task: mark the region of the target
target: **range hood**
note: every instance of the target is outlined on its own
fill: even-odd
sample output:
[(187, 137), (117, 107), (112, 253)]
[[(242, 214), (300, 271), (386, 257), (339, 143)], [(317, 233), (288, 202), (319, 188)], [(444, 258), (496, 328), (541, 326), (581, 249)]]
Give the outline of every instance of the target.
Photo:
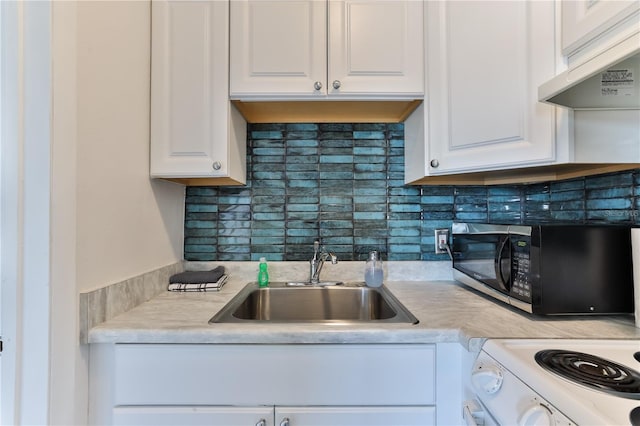
[(539, 86), (539, 100), (545, 102), (565, 107), (576, 109), (640, 109), (640, 33), (636, 33), (614, 46), (567, 70)]

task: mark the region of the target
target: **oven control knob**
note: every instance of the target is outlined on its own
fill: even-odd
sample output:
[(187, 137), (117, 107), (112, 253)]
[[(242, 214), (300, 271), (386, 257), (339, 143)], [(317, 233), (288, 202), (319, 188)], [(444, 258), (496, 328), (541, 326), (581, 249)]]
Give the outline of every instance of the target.
[(499, 390), (503, 382), (503, 376), (502, 372), (498, 366), (484, 365), (480, 365), (472, 372), (472, 381), (475, 388), (479, 391), (483, 391), (489, 394), (494, 394)]
[(536, 404), (528, 408), (523, 414), (520, 418), (518, 422), (518, 426), (550, 426), (556, 424), (553, 420), (553, 416), (550, 410), (544, 405), (540, 404)]

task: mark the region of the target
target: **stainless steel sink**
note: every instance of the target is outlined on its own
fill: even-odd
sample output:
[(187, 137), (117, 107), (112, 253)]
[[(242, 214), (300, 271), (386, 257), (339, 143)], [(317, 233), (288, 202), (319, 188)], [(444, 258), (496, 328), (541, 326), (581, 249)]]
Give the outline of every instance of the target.
[(362, 283), (327, 286), (303, 286), (284, 283), (270, 283), (269, 287), (261, 288), (254, 282), (247, 285), (212, 318), (209, 323), (267, 322), (276, 323), (308, 322), (317, 323), (342, 323), (349, 322), (364, 323), (378, 322), (415, 324), (419, 321), (397, 300), (385, 286), (374, 288), (365, 287)]

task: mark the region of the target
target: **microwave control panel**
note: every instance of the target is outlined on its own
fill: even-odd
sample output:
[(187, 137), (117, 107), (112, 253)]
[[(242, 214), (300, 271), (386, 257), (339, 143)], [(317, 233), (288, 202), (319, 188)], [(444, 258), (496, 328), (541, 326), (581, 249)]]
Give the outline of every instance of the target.
[(511, 277), (512, 281), (511, 286), (510, 295), (526, 302), (531, 302), (531, 279), (530, 238), (525, 236), (511, 235), (511, 262), (512, 270)]

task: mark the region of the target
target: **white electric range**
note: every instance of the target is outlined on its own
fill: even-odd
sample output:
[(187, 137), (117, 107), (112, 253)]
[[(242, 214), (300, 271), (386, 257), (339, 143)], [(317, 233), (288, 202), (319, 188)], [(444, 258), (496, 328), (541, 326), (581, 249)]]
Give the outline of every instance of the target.
[(640, 340), (578, 340), (556, 339), (493, 339), (485, 342), (473, 366), (471, 380), (476, 399), (481, 403), (474, 412), (474, 404), (465, 406), (465, 418), (468, 424), (503, 425), (605, 425), (609, 426), (624, 425), (640, 426)]

